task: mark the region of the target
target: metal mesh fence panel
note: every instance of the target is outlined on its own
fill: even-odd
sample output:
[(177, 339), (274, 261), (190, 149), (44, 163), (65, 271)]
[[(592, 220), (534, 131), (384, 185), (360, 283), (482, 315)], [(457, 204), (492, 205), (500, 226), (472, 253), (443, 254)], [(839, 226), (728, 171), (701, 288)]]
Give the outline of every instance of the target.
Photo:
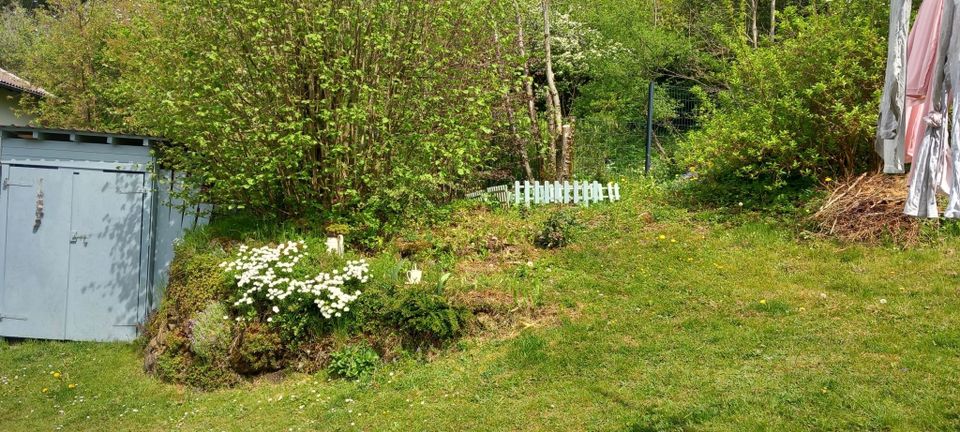
[[(647, 111), (645, 106), (635, 119), (629, 120), (596, 116), (580, 120), (576, 123), (574, 159), (574, 173), (577, 178), (602, 179), (624, 173), (644, 172), (647, 142)], [(662, 154), (671, 152), (679, 140), (698, 126), (698, 113), (703, 100), (689, 86), (673, 85), (659, 85), (654, 88), (653, 106), (652, 139), (650, 144), (654, 166)]]

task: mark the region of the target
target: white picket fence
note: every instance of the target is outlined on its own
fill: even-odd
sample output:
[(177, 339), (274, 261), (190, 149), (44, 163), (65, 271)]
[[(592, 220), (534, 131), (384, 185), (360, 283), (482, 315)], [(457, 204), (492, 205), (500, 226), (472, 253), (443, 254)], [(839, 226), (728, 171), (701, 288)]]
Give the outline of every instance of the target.
[(603, 185), (597, 181), (591, 182), (584, 181), (544, 182), (517, 181), (512, 185), (499, 185), (465, 195), (469, 198), (476, 198), (486, 195), (492, 196), (502, 203), (529, 206), (533, 204), (571, 204), (587, 206), (604, 201), (615, 202), (620, 200), (620, 187), (618, 183), (610, 183)]

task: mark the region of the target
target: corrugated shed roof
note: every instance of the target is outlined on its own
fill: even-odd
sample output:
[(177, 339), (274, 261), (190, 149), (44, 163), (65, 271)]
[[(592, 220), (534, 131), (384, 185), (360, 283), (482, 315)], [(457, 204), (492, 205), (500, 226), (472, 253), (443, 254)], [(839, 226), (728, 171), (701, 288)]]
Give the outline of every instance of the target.
[(0, 87), (7, 88), (16, 91), (24, 92), (39, 96), (46, 96), (49, 94), (43, 89), (33, 85), (27, 81), (10, 72), (0, 68)]

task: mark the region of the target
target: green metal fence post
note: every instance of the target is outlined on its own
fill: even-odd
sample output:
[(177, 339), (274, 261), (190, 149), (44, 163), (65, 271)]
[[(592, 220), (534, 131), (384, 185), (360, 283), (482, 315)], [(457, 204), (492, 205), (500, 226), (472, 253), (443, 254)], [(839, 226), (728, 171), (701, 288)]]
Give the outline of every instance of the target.
[(651, 167), (651, 150), (653, 138), (653, 126), (654, 104), (654, 91), (655, 85), (652, 80), (649, 85), (647, 120), (647, 136), (645, 148), (645, 175), (649, 175)]

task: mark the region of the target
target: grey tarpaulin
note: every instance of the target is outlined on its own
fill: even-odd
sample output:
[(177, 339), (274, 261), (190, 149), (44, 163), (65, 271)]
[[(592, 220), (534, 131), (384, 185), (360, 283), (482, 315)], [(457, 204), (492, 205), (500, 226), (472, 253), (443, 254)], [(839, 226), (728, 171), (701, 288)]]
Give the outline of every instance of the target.
[(884, 159), (884, 173), (904, 173), (905, 148), (904, 143), (905, 132), (904, 115), (906, 99), (906, 58), (912, 0), (891, 0), (891, 11), (889, 27), (888, 52), (886, 73), (876, 140), (876, 151)]
[(948, 102), (946, 90), (946, 64), (948, 60), (953, 61), (954, 54), (949, 56), (954, 24), (954, 12), (957, 0), (947, 0), (943, 4), (941, 31), (936, 63), (933, 72), (932, 94), (936, 96), (933, 106), (933, 111), (924, 116), (924, 120), (927, 124), (923, 139), (919, 144), (911, 169), (912, 178), (904, 211), (906, 215), (935, 218), (939, 217), (936, 198), (937, 190), (948, 173), (949, 159), (948, 114), (947, 116)]
[(947, 58), (945, 75), (947, 91), (952, 97), (953, 106), (950, 121), (949, 136), (951, 150), (949, 156), (951, 160), (952, 176), (950, 184), (951, 193), (944, 215), (949, 218), (960, 218), (960, 175), (957, 171), (960, 167), (960, 54), (960, 33), (960, 15), (955, 11), (954, 19), (949, 27), (951, 32), (949, 52), (955, 54)]

